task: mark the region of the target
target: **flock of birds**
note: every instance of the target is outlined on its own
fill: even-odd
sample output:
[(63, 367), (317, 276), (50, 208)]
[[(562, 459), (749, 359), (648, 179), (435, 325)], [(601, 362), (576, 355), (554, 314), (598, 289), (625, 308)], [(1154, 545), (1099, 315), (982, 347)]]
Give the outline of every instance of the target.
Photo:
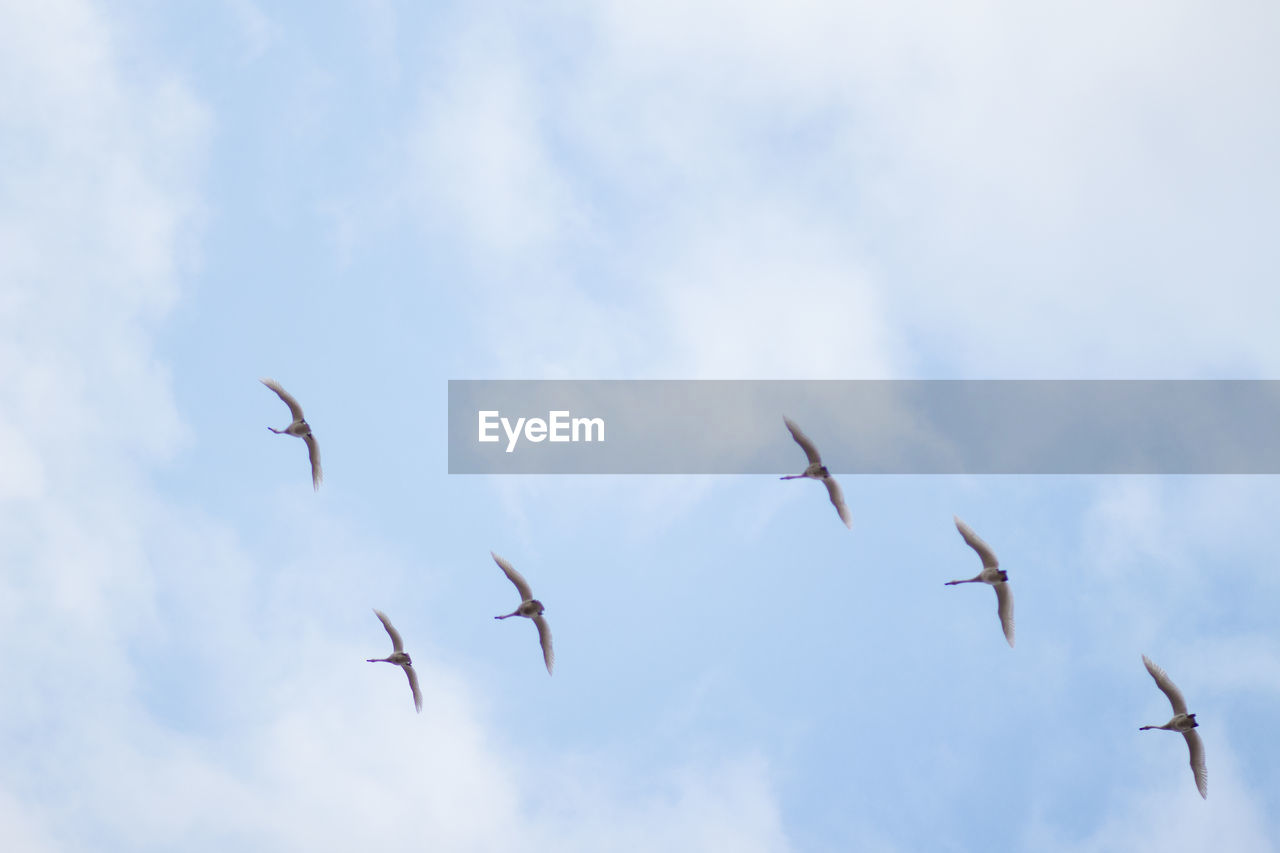
[[(511, 613), (493, 617), (500, 621), (517, 615), (530, 619), (537, 629), (544, 662), (549, 675), (553, 672), (554, 652), (550, 628), (543, 615), (545, 609), (542, 603), (533, 597), (531, 586), (509, 562), (491, 551), (491, 556), (516, 588), (522, 598), (519, 606)], [(267, 428), (274, 433), (302, 438), (307, 446), (311, 470), (313, 489), (318, 490), (323, 478), (319, 449), (311, 428), (298, 401), (273, 379), (265, 378), (260, 381), (280, 397), (289, 408), (293, 421), (283, 429)], [(416, 673), (413, 668), (411, 656), (404, 651), (402, 638), (383, 611), (373, 610), (389, 635), (393, 646), (393, 653), (385, 658), (366, 660), (370, 662), (387, 662), (401, 667), (406, 674), (410, 685), (416, 710), (421, 711), (422, 699)]]
[[(1207, 800), (1207, 775), (1203, 744), (1197, 732), (1196, 714), (1189, 713), (1182, 693), (1162, 668), (1143, 655), (1142, 661), (1158, 687), (1170, 701), (1174, 715), (1166, 724), (1139, 727), (1142, 731), (1154, 729), (1180, 732), (1184, 737), (1190, 751), (1190, 763), (1198, 792)], [(1013, 597), (1006, 570), (1000, 569), (994, 550), (956, 515), (954, 522), (962, 538), (979, 556), (983, 569), (973, 578), (948, 581), (946, 585), (985, 583), (994, 588), (1002, 631), (1010, 647), (1014, 646)], [(550, 629), (543, 615), (545, 608), (533, 595), (529, 582), (506, 560), (491, 551), (492, 557), (521, 595), (521, 603), (512, 613), (493, 617), (500, 621), (517, 615), (530, 619), (537, 628), (543, 659), (549, 675), (553, 671), (554, 653)], [(817, 447), (791, 419), (783, 419), (792, 437), (806, 454), (808, 465), (801, 474), (782, 476), (783, 480), (809, 478), (822, 482), (840, 519), (848, 528), (852, 528), (852, 519), (840, 486), (823, 463)], [(276, 393), (289, 408), (293, 420), (283, 431), (268, 427), (273, 433), (291, 435), (303, 439), (308, 449), (313, 488), (318, 490), (323, 477), (317, 443), (297, 401), (272, 379), (262, 379), (263, 384)], [(421, 712), (422, 696), (410, 655), (404, 651), (402, 638), (382, 611), (373, 610), (392, 640), (393, 653), (385, 658), (366, 659), (370, 662), (387, 662), (401, 667), (408, 677), (416, 710)]]

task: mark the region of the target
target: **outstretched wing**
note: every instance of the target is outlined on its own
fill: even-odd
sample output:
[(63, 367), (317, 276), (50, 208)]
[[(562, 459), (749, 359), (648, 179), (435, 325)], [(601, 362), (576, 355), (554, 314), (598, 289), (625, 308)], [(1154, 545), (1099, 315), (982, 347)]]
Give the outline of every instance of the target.
[(795, 423), (784, 415), (784, 421), (793, 438), (803, 449), (810, 464), (821, 464), (821, 459), (818, 450), (811, 440), (805, 435)]
[(303, 437), (308, 449), (313, 482), (313, 489), (317, 491), (323, 479), (319, 449), (313, 434), (307, 433)]
[(822, 480), (827, 489), (831, 502), (836, 509), (841, 519), (848, 528), (851, 528), (851, 514), (845, 502), (841, 488), (834, 477), (828, 476)]
[(412, 692), (416, 711), (420, 713), (422, 706), (422, 697), (420, 692), (418, 680), (415, 669), (409, 663), (401, 666), (407, 676)]
[(1187, 714), (1187, 708), (1185, 700), (1181, 692), (1162, 668), (1152, 662), (1147, 656), (1142, 655), (1143, 662), (1159, 688), (1168, 698), (1175, 714)]
[(509, 580), (515, 585), (523, 601), (529, 600), (533, 598), (532, 592), (530, 586), (520, 573), (506, 560), (500, 557), (491, 551), (491, 555), (506, 575)]
[(539, 615), (531, 618), (536, 626), (538, 631), (540, 644), (542, 649), (544, 660), (548, 673), (552, 673), (554, 661), (554, 652), (551, 634), (548, 624), (543, 616)]
[(293, 419), (295, 421), (304, 419), (303, 411), (296, 399), (282, 388), (274, 379), (266, 378), (259, 380), (279, 396), (286, 404), (289, 408)]
[(1190, 763), (1195, 779), (1197, 788), (1202, 798), (1207, 799), (1207, 772), (1203, 744), (1197, 732), (1193, 729), (1182, 732), (1190, 749)]
[(984, 568), (998, 568), (998, 561), (993, 551), (972, 529), (968, 524), (964, 522), (957, 516), (953, 516), (957, 528), (967, 544), (977, 552), (981, 559)]
[(993, 585), (998, 601), (998, 613), (1004, 634), (1010, 646), (1014, 648), (1014, 627), (1013, 596), (1008, 583), (1001, 582)]
[(385, 614), (379, 610), (374, 609), (374, 611), (392, 640), (394, 652), (403, 652), (403, 646), (402, 639), (398, 631), (394, 628)]

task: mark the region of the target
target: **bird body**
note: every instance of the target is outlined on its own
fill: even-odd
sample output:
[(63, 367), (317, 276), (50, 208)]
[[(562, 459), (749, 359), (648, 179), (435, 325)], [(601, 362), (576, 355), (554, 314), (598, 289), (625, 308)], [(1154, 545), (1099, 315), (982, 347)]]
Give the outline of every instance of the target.
[(1009, 645), (1014, 646), (1014, 624), (1012, 592), (1008, 584), (1008, 573), (998, 567), (998, 561), (992, 549), (962, 520), (954, 516), (954, 523), (964, 539), (980, 556), (984, 568), (974, 578), (948, 581), (945, 585), (955, 585), (965, 583), (986, 583), (994, 588), (997, 598), (997, 610), (1004, 634)]
[(403, 650), (403, 643), (400, 635), (383, 612), (373, 609), (392, 640), (393, 646), (393, 653), (386, 658), (378, 659), (367, 659), (367, 662), (387, 662), (401, 667), (406, 674), (410, 685), (416, 710), (420, 713), (422, 705), (422, 699), (416, 673), (413, 667), (410, 655)]
[(544, 606), (537, 599), (529, 599), (522, 602), (513, 613), (500, 616), (495, 616), (495, 618), (500, 620), (509, 618), (513, 616), (519, 616), (530, 618), (541, 615), (545, 610)]
[(805, 478), (814, 479), (823, 483), (827, 490), (831, 502), (845, 526), (851, 528), (852, 524), (851, 514), (847, 507), (841, 488), (822, 461), (816, 446), (800, 429), (794, 422), (784, 416), (784, 421), (794, 440), (799, 444), (806, 454), (809, 464), (801, 474), (782, 476), (782, 480)]
[(289, 407), (293, 420), (284, 430), (266, 427), (275, 434), (285, 434), (302, 438), (307, 445), (312, 474), (313, 488), (317, 491), (323, 478), (318, 445), (309, 425), (305, 419), (303, 412), (296, 399), (282, 388), (275, 380), (266, 378), (259, 380), (279, 396), (282, 401)]
[(1188, 746), (1191, 766), (1198, 791), (1203, 798), (1207, 800), (1207, 772), (1203, 744), (1195, 729), (1199, 726), (1195, 715), (1187, 712), (1187, 706), (1183, 695), (1164, 670), (1143, 654), (1142, 661), (1159, 688), (1170, 701), (1174, 715), (1166, 724), (1142, 726), (1139, 730), (1144, 731), (1154, 729), (1174, 731), (1182, 734)]
[(1184, 733), (1198, 727), (1194, 714), (1176, 714), (1169, 722), (1163, 725), (1152, 725), (1142, 726), (1139, 730), (1149, 730), (1154, 729), (1175, 731)]
[(525, 579), (508, 561), (491, 551), (491, 555), (507, 577), (516, 587), (522, 599), (520, 605), (511, 613), (493, 617), (499, 620), (504, 620), (513, 616), (519, 616), (531, 619), (537, 628), (545, 665), (548, 673), (552, 673), (554, 662), (554, 652), (551, 634), (548, 624), (543, 616), (545, 609), (541, 602), (533, 598), (531, 588)]

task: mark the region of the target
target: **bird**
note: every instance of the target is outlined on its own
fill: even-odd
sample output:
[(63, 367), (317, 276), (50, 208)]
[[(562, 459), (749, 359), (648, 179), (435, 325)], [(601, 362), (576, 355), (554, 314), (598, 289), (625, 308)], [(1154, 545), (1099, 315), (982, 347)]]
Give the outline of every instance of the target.
[(400, 635), (383, 612), (375, 608), (373, 611), (382, 623), (393, 643), (393, 652), (390, 656), (380, 659), (367, 659), (367, 662), (386, 662), (400, 666), (406, 674), (412, 691), (415, 708), (420, 714), (422, 706), (422, 699), (416, 672), (413, 667), (410, 655), (403, 650), (403, 643)]
[(817, 448), (792, 420), (784, 415), (784, 421), (793, 438), (806, 454), (809, 464), (801, 474), (779, 477), (783, 480), (802, 478), (817, 479), (825, 485), (830, 499), (840, 518), (847, 528), (851, 528), (852, 524), (851, 514), (846, 505), (841, 488), (822, 461)]
[(548, 674), (552, 673), (554, 661), (554, 652), (550, 629), (543, 615), (545, 608), (541, 602), (533, 598), (530, 586), (520, 573), (506, 560), (491, 551), (491, 555), (510, 581), (515, 585), (522, 599), (520, 605), (512, 613), (493, 617), (502, 620), (515, 616), (530, 618), (538, 629), (539, 640)]
[(1188, 714), (1185, 700), (1181, 692), (1164, 670), (1143, 654), (1142, 659), (1146, 668), (1160, 689), (1170, 701), (1174, 715), (1167, 724), (1156, 726), (1150, 725), (1140, 727), (1140, 731), (1155, 729), (1181, 732), (1186, 740), (1190, 755), (1190, 763), (1198, 791), (1203, 798), (1207, 800), (1207, 774), (1203, 744), (1195, 729), (1198, 725), (1195, 714)]
[(318, 447), (310, 426), (305, 419), (301, 407), (295, 398), (287, 392), (273, 379), (265, 378), (260, 381), (279, 396), (289, 407), (293, 420), (285, 429), (281, 430), (270, 427), (267, 428), (275, 434), (287, 434), (302, 438), (307, 445), (312, 474), (313, 488), (317, 491), (323, 478)]
[(980, 582), (992, 585), (995, 590), (998, 606), (998, 613), (1004, 634), (1010, 647), (1014, 647), (1014, 630), (1013, 597), (1009, 586), (1007, 572), (998, 568), (998, 561), (993, 551), (970, 527), (957, 516), (953, 516), (956, 527), (968, 545), (974, 549), (981, 558), (983, 569), (978, 575), (970, 579), (948, 581), (945, 585)]

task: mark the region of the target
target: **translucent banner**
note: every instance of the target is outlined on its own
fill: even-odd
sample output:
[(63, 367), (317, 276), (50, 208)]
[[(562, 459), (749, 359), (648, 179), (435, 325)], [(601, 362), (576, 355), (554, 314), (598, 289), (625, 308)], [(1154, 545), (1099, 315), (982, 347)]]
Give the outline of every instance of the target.
[(1280, 381), (1017, 380), (745, 381), (589, 380), (582, 381), (450, 380), (449, 385), (449, 473), (460, 474), (798, 474), (807, 462), (782, 421), (787, 415), (811, 438), (833, 474), (1280, 474)]

